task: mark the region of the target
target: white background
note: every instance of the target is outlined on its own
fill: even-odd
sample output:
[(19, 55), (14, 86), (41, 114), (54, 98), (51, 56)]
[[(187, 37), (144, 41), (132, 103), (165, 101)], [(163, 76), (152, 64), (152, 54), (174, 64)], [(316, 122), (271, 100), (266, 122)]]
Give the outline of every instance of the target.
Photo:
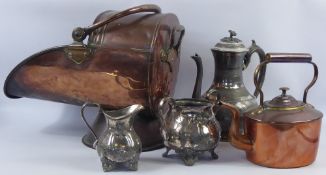
[[(204, 64), (204, 73), (203, 90), (207, 89), (211, 84), (214, 72), (213, 59), (210, 49), (223, 37), (228, 36), (227, 30), (232, 29), (238, 33), (238, 37), (248, 46), (253, 38), (267, 52), (307, 52), (313, 54), (313, 61), (319, 65), (319, 79), (308, 95), (308, 101), (321, 111), (326, 112), (325, 97), (326, 82), (324, 76), (326, 72), (325, 65), (326, 49), (325, 45), (326, 19), (326, 3), (321, 0), (300, 1), (290, 0), (286, 1), (282, 0), (265, 1), (261, 0), (249, 0), (245, 1), (237, 0), (202, 0), (198, 1), (176, 0), (145, 1), (137, 0), (130, 1), (124, 0), (115, 1), (101, 0), (31, 0), (27, 1), (19, 0), (6, 1), (2, 0), (0, 4), (0, 32), (1, 36), (0, 55), (0, 84), (2, 85), (8, 73), (21, 61), (32, 54), (53, 46), (72, 43), (71, 32), (74, 27), (90, 25), (99, 12), (107, 10), (122, 10), (137, 5), (148, 3), (155, 3), (162, 8), (163, 13), (171, 12), (176, 14), (187, 30), (182, 44), (180, 69), (175, 97), (190, 97), (195, 77), (195, 65), (189, 57), (196, 52), (202, 56)], [(79, 117), (79, 107), (44, 101), (24, 98), (17, 100), (8, 99), (0, 92), (0, 174), (93, 174), (102, 172), (96, 152), (85, 147), (80, 142), (80, 138), (87, 130)], [(186, 167), (177, 159), (165, 159), (161, 157), (162, 150), (141, 154), (138, 173), (146, 174), (164, 174), (168, 173), (179, 174), (269, 174), (322, 174), (326, 169), (325, 149), (326, 143), (326, 136), (323, 129), (319, 152), (316, 162), (310, 166), (298, 169), (282, 170), (266, 168), (252, 164), (245, 159), (244, 152), (233, 148), (227, 143), (222, 144), (218, 149), (221, 159), (214, 161), (203, 160), (198, 162), (192, 167)], [(309, 65), (301, 64), (269, 64), (264, 89), (266, 100), (278, 95), (280, 86), (287, 86), (291, 89), (289, 93), (301, 100), (303, 90), (312, 77), (312, 69)], [(250, 66), (244, 73), (245, 84), (252, 92), (254, 88), (252, 81), (253, 71), (258, 61), (256, 55)]]

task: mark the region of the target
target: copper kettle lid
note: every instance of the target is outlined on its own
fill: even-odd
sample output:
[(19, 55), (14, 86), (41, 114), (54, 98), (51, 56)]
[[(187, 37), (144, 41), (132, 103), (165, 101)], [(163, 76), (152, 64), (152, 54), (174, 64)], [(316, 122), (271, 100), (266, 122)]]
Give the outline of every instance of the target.
[(248, 114), (248, 117), (257, 121), (260, 122), (272, 124), (292, 124), (312, 121), (319, 119), (324, 115), (319, 111), (317, 110), (311, 105), (295, 99), (293, 96), (286, 94), (286, 91), (290, 89), (286, 87), (283, 87), (279, 89), (282, 90), (282, 94), (276, 97), (269, 101), (265, 101), (263, 105), (259, 108)]
[(292, 96), (285, 93), (290, 89), (287, 87), (280, 87), (282, 88), (278, 88), (282, 91), (282, 94), (276, 97), (269, 101), (266, 101), (264, 104), (264, 106), (275, 109), (286, 109), (284, 108), (291, 109), (299, 108), (304, 106), (304, 104), (302, 101), (298, 101)]
[(231, 52), (248, 52), (248, 48), (245, 47), (245, 46), (240, 39), (236, 38), (233, 37), (237, 35), (237, 33), (235, 31), (229, 30), (230, 35), (229, 37), (225, 37), (220, 40), (220, 42), (215, 45), (211, 50), (214, 51)]

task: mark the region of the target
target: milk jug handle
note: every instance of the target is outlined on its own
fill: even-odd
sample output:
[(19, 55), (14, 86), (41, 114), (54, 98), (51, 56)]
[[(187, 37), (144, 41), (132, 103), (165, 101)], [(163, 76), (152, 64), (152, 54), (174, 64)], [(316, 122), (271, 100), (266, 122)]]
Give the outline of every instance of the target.
[(156, 6), (158, 5), (150, 4), (144, 4), (146, 5), (142, 5), (134, 7), (128, 9), (115, 14), (107, 19), (96, 23), (87, 27), (81, 28), (83, 27), (78, 27), (73, 30), (72, 35), (74, 41), (81, 42), (91, 33), (95, 30), (111, 22), (126, 16), (133, 14), (147, 12), (160, 13), (161, 11), (160, 7)]
[[(265, 60), (265, 53), (263, 49), (256, 44), (255, 40), (252, 40), (252, 44), (249, 49), (249, 50), (245, 56), (244, 59), (243, 70), (245, 70), (248, 66), (251, 60), (251, 56), (255, 53), (257, 53), (258, 54), (260, 63), (264, 62)], [(263, 84), (265, 77), (266, 70), (266, 66), (263, 66), (261, 69), (261, 70), (258, 77), (258, 87), (261, 88)], [(256, 88), (254, 92), (254, 96), (257, 97), (258, 95), (258, 89)]]
[(86, 102), (82, 105), (81, 110), (81, 115), (82, 119), (88, 128), (89, 128), (91, 132), (94, 136), (96, 140), (95, 144), (98, 140), (98, 137), (93, 129), (87, 121), (85, 116), (84, 112), (87, 106), (88, 107), (98, 107), (99, 109), (97, 116), (98, 114), (99, 116), (102, 110), (101, 106), (100, 105), (95, 103), (90, 103)]

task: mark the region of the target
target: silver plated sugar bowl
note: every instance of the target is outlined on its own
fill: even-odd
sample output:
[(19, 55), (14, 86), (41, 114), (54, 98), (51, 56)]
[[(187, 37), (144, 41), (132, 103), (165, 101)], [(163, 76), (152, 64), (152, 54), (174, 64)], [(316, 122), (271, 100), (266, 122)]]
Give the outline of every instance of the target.
[[(180, 155), (186, 165), (190, 166), (194, 164), (198, 158), (199, 155), (206, 151), (210, 152), (213, 159), (217, 159), (218, 155), (214, 151), (218, 144), (220, 137), (221, 130), (219, 124), (215, 118), (215, 115), (213, 111), (213, 104), (208, 101), (204, 100), (196, 99), (179, 99), (175, 100), (169, 97), (168, 97), (161, 100), (160, 106), (161, 112), (161, 132), (164, 139), (164, 144), (166, 147), (166, 151), (163, 155), (163, 157), (167, 157), (170, 150), (173, 149), (176, 153)], [(165, 105), (169, 108), (166, 110), (163, 109)]]
[(220, 114), (215, 113), (216, 108), (227, 108), (232, 111), (236, 110), (230, 105), (217, 101), (217, 103), (211, 103), (209, 100), (201, 99), (201, 86), (203, 70), (201, 58), (197, 55), (192, 56), (197, 66), (197, 74), (195, 86), (193, 92), (192, 98), (174, 99), (170, 97), (166, 97), (161, 100), (159, 104), (159, 114), (161, 122), (161, 133), (163, 137), (166, 150), (162, 157), (167, 157), (170, 150), (173, 149), (176, 153), (180, 155), (186, 165), (190, 166), (194, 164), (198, 158), (199, 154), (209, 151), (213, 159), (217, 159), (218, 155), (214, 151), (218, 144), (221, 137), (221, 128), (219, 122), (214, 118)]

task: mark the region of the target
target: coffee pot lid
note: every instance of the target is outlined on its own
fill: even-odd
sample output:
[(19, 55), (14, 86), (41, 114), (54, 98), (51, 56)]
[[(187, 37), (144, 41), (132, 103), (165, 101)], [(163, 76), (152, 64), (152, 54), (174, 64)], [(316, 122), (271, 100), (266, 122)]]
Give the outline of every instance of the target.
[(215, 45), (212, 49), (214, 51), (231, 52), (248, 52), (248, 48), (245, 47), (245, 46), (240, 39), (236, 38), (233, 37), (237, 35), (237, 33), (235, 31), (229, 30), (230, 35), (229, 37), (225, 37), (220, 40), (220, 42)]

